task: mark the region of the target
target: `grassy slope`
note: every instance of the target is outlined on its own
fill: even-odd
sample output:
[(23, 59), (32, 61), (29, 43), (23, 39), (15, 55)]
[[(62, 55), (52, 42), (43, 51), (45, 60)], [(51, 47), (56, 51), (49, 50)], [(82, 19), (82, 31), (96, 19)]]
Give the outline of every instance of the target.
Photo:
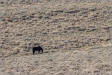
[[(4, 72), (3, 73), (7, 72), (11, 73), (20, 74), (20, 72), (25, 73), (45, 75), (52, 74), (56, 75), (65, 74), (69, 75), (70, 74), (76, 74), (76, 73), (80, 74), (82, 73), (88, 75), (94, 73), (92, 72), (97, 73), (103, 75), (107, 75), (105, 74), (111, 75), (111, 51), (111, 47), (100, 48), (96, 47), (99, 46), (103, 47), (109, 44), (111, 39), (110, 32), (112, 21), (112, 7), (111, 2), (79, 2), (66, 1), (55, 1), (55, 0), (48, 2), (50, 1), (41, 1), (33, 3), (25, 3), (17, 2), (20, 0), (16, 0), (18, 1), (14, 3), (12, 0), (12, 4), (7, 4), (7, 1), (0, 5), (0, 57), (1, 57), (0, 62), (4, 62), (4, 64), (0, 64), (1, 68), (0, 71)], [(45, 52), (43, 55), (38, 55), (32, 56), (31, 53), (31, 47), (39, 44), (44, 48)], [(98, 49), (89, 49), (90, 47), (94, 48), (94, 47)], [(17, 55), (19, 56), (17, 57), (13, 57)], [(8, 58), (4, 58), (5, 55)], [(15, 65), (12, 64), (15, 63)]]

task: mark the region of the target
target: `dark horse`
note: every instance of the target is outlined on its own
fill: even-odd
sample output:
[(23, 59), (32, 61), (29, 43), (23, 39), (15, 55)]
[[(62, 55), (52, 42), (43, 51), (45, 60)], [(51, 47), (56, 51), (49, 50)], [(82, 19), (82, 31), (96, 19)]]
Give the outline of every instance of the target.
[(38, 54), (43, 53), (43, 50), (41, 46), (37, 46), (39, 47), (33, 47), (32, 50), (34, 56), (35, 51), (38, 51)]

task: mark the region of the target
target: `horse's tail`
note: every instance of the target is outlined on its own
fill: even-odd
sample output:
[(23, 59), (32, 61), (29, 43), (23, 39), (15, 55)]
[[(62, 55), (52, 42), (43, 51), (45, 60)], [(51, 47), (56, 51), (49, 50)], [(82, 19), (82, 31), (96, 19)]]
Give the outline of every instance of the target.
[(32, 50), (34, 56), (35, 51), (34, 48)]

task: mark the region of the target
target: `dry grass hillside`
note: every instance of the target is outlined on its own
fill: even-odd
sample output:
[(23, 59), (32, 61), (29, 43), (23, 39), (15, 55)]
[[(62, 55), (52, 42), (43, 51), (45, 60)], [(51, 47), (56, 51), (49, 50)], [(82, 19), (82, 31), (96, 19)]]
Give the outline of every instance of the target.
[[(112, 1), (110, 0), (0, 0), (0, 74), (9, 75), (63, 75), (111, 75), (112, 73), (112, 59), (109, 57), (112, 57), (112, 47), (111, 43), (112, 37)], [(44, 54), (32, 55), (32, 54), (31, 50), (34, 45), (40, 45), (42, 46), (44, 50)]]

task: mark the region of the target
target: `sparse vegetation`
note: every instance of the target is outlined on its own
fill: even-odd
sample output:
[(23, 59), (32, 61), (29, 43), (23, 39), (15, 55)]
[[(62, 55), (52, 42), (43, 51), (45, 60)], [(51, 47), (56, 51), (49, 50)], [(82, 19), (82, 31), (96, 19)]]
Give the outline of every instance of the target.
[[(111, 61), (112, 53), (111, 49), (112, 49), (111, 45), (112, 35), (112, 4), (111, 6), (112, 1), (110, 0), (106, 1), (106, 0), (56, 0), (1, 0), (0, 3), (0, 75), (6, 74), (7, 75), (20, 75), (29, 74), (33, 75), (34, 74), (42, 75), (111, 75), (112, 71), (112, 65)], [(42, 54), (35, 55), (33, 56), (31, 50), (32, 52), (32, 47), (37, 43), (38, 43), (44, 47), (45, 52)]]

